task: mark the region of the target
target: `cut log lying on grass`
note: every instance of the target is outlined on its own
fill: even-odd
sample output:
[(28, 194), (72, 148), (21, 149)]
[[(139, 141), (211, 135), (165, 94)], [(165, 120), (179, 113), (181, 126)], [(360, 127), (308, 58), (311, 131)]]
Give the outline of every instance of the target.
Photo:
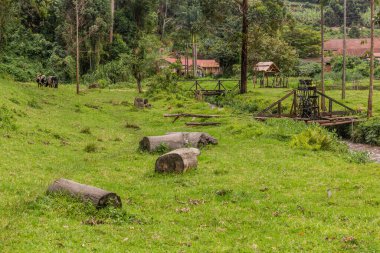
[(83, 201), (89, 201), (93, 203), (97, 208), (100, 208), (108, 206), (121, 207), (122, 203), (120, 198), (117, 194), (101, 189), (91, 186), (81, 184), (70, 180), (64, 179), (59, 179), (49, 186), (47, 193), (64, 193), (79, 198)]
[(163, 146), (169, 150), (173, 150), (186, 147), (191, 147), (200, 148), (209, 144), (217, 144), (218, 142), (216, 139), (207, 133), (199, 132), (175, 132), (173, 133), (169, 133), (165, 135), (161, 136), (152, 136), (144, 137), (140, 142), (140, 148), (145, 151), (154, 152), (158, 149)]
[(189, 122), (185, 124), (188, 126), (217, 126), (221, 125), (221, 123), (213, 122)]
[(173, 123), (181, 117), (185, 117), (198, 118), (206, 118), (204, 119), (213, 118), (223, 117), (220, 115), (212, 115), (198, 114), (182, 113), (180, 114), (164, 114), (164, 117), (174, 117)]
[(200, 154), (199, 150), (195, 148), (184, 148), (182, 149), (178, 149), (168, 153), (161, 156), (157, 159), (155, 167), (155, 171), (161, 173), (168, 173), (173, 172), (178, 173), (182, 173), (192, 168), (196, 168), (198, 164), (197, 158)]
[(150, 108), (151, 106), (152, 105), (148, 103), (148, 99), (139, 98), (135, 98), (134, 103), (135, 107), (140, 108)]

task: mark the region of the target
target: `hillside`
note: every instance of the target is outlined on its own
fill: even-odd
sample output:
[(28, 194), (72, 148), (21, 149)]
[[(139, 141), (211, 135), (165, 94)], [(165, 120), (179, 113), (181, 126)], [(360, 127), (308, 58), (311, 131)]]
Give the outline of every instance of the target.
[[(209, 105), (178, 94), (159, 94), (150, 98), (153, 109), (137, 110), (131, 105), (136, 93), (133, 89), (119, 89), (87, 90), (79, 96), (74, 95), (74, 86), (63, 86), (58, 90), (37, 88), (35, 84), (22, 84), (0, 79), (2, 90), (0, 116), (0, 207), (0, 252), (193, 252), (293, 252), (297, 251), (316, 252), (373, 252), (380, 249), (379, 236), (379, 194), (378, 179), (380, 175), (377, 164), (360, 164), (357, 156), (341, 150), (313, 151), (289, 146), (292, 136), (304, 131), (306, 126), (289, 121), (271, 121), (264, 123), (253, 121), (251, 116), (228, 108), (212, 109)], [(153, 172), (156, 155), (143, 153), (138, 150), (138, 142), (144, 135), (159, 135), (171, 131), (192, 131), (184, 126), (184, 119), (173, 124), (163, 117), (163, 113), (184, 111), (219, 114), (226, 117), (219, 119), (223, 126), (214, 128), (201, 128), (219, 139), (219, 145), (202, 149), (198, 169), (182, 175), (158, 175)], [(107, 209), (98, 211), (75, 200), (63, 197), (45, 195), (47, 187), (54, 179), (64, 177), (117, 192), (121, 195), (124, 206), (121, 210)], [(331, 189), (332, 197), (328, 198), (326, 189)], [(266, 91), (255, 91), (258, 96)], [(141, 129), (130, 128), (133, 124)]]

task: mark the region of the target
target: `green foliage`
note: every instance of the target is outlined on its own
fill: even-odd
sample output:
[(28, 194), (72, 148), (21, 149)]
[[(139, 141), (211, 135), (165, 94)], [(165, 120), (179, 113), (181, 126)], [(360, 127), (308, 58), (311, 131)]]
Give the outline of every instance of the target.
[(320, 64), (316, 62), (301, 62), (297, 67), (297, 68), (296, 72), (298, 76), (302, 76), (313, 77), (318, 74), (321, 73), (321, 64)]
[(376, 145), (380, 146), (380, 118), (376, 117), (377, 118), (373, 118), (361, 123), (357, 126), (355, 128), (353, 132), (353, 137), (354, 141), (361, 143), (369, 144), (372, 145)]
[(174, 74), (172, 68), (169, 68), (161, 70), (161, 72), (149, 80), (147, 84), (148, 88), (148, 93), (147, 91), (148, 96), (152, 96), (157, 93), (163, 92), (176, 93), (181, 93), (182, 91), (177, 82), (178, 80), (178, 76), (175, 72)]
[(293, 137), (290, 144), (292, 147), (305, 149), (314, 151), (325, 150), (335, 150), (338, 144), (337, 140), (335, 136), (324, 129), (318, 126), (311, 126), (299, 134)]
[(311, 29), (310, 27), (301, 26), (299, 27), (291, 28), (286, 31), (284, 35), (284, 39), (288, 44), (296, 49), (299, 56), (301, 59), (307, 58), (318, 57), (320, 53), (320, 34), (316, 31)]

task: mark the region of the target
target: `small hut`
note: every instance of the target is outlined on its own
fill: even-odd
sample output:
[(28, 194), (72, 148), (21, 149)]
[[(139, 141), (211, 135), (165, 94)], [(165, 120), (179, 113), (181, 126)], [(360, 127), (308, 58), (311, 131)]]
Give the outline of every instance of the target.
[[(288, 80), (284, 77), (281, 75), (281, 71), (280, 70), (275, 63), (271, 62), (258, 62), (254, 67), (254, 86), (256, 87), (257, 80), (259, 79), (260, 85), (260, 87), (269, 87), (273, 88), (280, 87), (288, 87)], [(273, 78), (271, 85), (269, 82), (269, 77), (273, 77), (272, 80)]]

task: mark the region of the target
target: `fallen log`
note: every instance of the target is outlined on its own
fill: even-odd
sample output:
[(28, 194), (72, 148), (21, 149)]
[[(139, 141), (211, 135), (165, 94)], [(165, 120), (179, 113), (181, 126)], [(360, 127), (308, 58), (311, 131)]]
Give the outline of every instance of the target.
[(187, 122), (189, 123), (184, 123), (188, 126), (217, 126), (221, 125), (221, 123), (213, 122)]
[(173, 172), (178, 173), (182, 173), (192, 168), (196, 168), (198, 164), (197, 158), (200, 154), (199, 149), (193, 148), (184, 148), (182, 149), (178, 149), (168, 153), (161, 156), (157, 159), (155, 167), (155, 171), (161, 173), (169, 173)]
[(154, 152), (158, 149), (163, 146), (168, 149), (171, 150), (188, 147), (200, 148), (209, 144), (217, 144), (218, 142), (216, 139), (207, 133), (199, 132), (175, 132), (173, 133), (169, 133), (165, 135), (161, 136), (152, 136), (144, 137), (140, 142), (140, 149), (145, 151)]
[(86, 202), (87, 201), (91, 202), (98, 208), (102, 208), (108, 206), (121, 207), (122, 205), (121, 198), (115, 193), (107, 191), (91, 186), (78, 183), (70, 180), (64, 179), (59, 179), (54, 181), (54, 183), (48, 187), (47, 193), (51, 194), (52, 193), (63, 193), (68, 194), (74, 197), (76, 197)]

